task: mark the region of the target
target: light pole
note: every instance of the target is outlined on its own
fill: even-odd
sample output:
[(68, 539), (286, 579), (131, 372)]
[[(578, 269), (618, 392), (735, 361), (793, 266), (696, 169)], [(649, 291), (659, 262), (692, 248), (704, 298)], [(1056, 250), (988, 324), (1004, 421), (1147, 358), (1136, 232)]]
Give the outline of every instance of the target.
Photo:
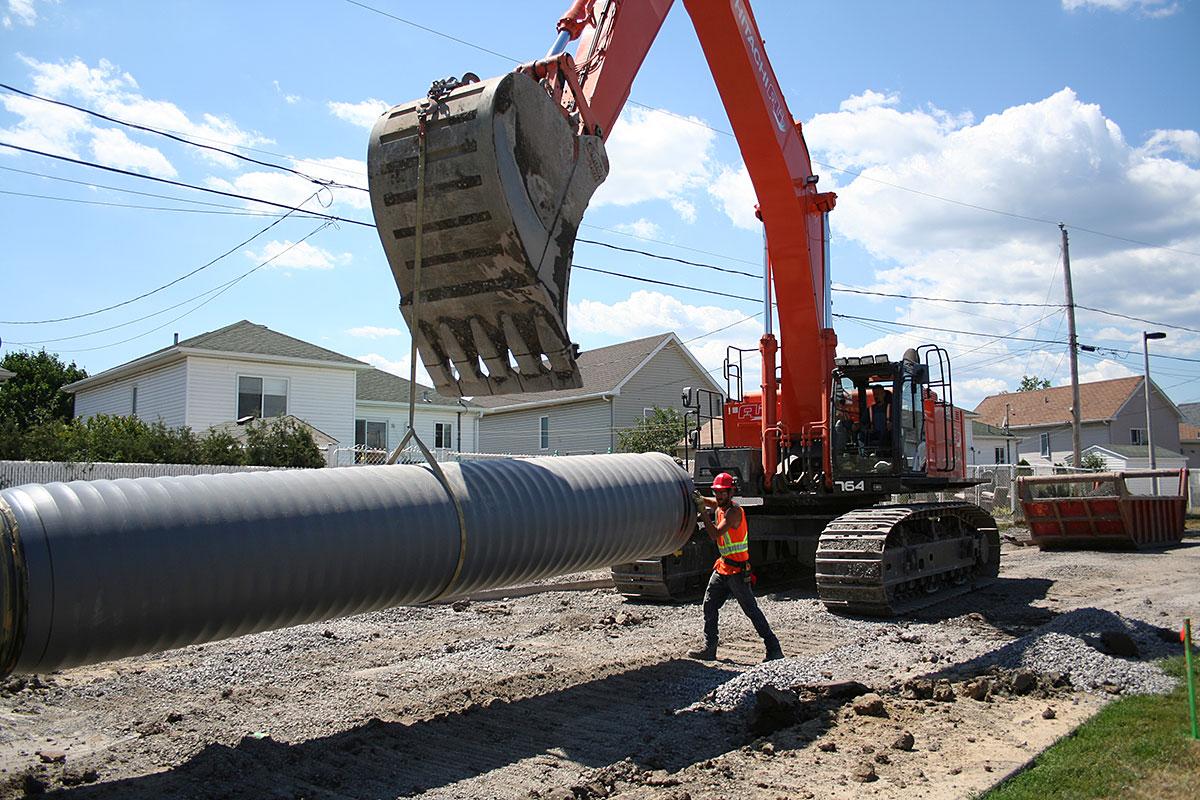
[[(1143, 331), (1144, 367), (1144, 387), (1146, 411), (1147, 439), (1149, 454), (1149, 466), (1151, 470), (1156, 469), (1156, 460), (1153, 435), (1151, 404), (1150, 371), (1148, 351), (1148, 340), (1158, 340), (1166, 338), (1166, 332), (1147, 332)], [(1158, 496), (1158, 480), (1155, 476), (1152, 481), (1154, 495)]]

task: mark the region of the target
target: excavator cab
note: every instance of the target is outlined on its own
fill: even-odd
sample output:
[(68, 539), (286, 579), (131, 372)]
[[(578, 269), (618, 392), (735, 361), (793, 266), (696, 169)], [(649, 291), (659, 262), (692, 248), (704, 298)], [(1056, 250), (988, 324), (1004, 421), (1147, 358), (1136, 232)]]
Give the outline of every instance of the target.
[[(955, 429), (956, 421), (961, 428), (961, 411), (957, 418), (950, 402), (939, 397), (936, 390), (948, 391), (949, 382), (942, 373), (949, 369), (944, 350), (927, 345), (924, 361), (919, 351), (911, 348), (898, 363), (883, 355), (836, 359), (832, 383), (830, 453), (835, 491), (897, 492), (919, 490), (927, 477), (960, 473), (963, 467), (958, 449), (962, 439), (961, 431)], [(932, 378), (930, 355), (939, 377)]]
[(484, 82), (472, 75), (436, 81), (426, 97), (393, 107), (380, 118), (372, 130), (368, 152), (368, 181), (374, 219), (401, 298), (401, 311), (415, 339), (420, 358), (439, 392), (451, 396), (499, 395), (580, 387), (576, 345), (570, 342), (566, 326), (569, 273), (577, 230), (590, 198), (609, 173), (602, 137), (586, 131), (548, 90), (548, 81), (519, 70)]

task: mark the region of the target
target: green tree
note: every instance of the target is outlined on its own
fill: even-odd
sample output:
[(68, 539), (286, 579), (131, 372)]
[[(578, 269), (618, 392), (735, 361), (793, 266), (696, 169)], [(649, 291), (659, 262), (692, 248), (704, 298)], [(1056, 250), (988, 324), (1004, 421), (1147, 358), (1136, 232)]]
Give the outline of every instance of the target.
[(1103, 457), (1095, 453), (1089, 453), (1081, 457), (1079, 466), (1083, 469), (1097, 471), (1104, 471), (1107, 467), (1107, 463)]
[(658, 452), (673, 454), (677, 444), (684, 436), (685, 429), (684, 418), (677, 409), (654, 407), (651, 415), (647, 416), (632, 427), (618, 433), (618, 445), (620, 451), (633, 453)]
[(70, 420), (73, 416), (74, 396), (61, 391), (62, 386), (87, 377), (87, 372), (73, 363), (65, 364), (58, 357), (43, 350), (37, 353), (11, 352), (0, 359), (0, 366), (15, 375), (0, 385), (0, 422), (12, 422), (21, 430), (48, 420)]
[(1034, 391), (1051, 388), (1051, 384), (1050, 380), (1036, 376), (1023, 375), (1019, 386), (1017, 392)]
[(209, 429), (198, 441), (198, 463), (211, 465), (234, 466), (246, 464), (245, 452), (237, 438), (228, 432)]
[(325, 458), (308, 428), (289, 419), (278, 418), (271, 420), (255, 420), (246, 427), (246, 464), (283, 467), (321, 467), (325, 465)]

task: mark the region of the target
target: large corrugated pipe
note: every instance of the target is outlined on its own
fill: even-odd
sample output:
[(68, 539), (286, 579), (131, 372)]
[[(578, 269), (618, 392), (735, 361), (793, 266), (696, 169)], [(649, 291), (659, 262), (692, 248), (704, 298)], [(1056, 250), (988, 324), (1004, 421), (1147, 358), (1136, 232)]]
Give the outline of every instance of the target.
[(0, 674), (48, 671), (452, 596), (664, 554), (682, 546), (694, 529), (691, 478), (667, 456), (625, 454), (443, 464), (445, 476), (464, 513), (461, 529), (453, 500), (428, 467), (410, 465), (33, 484), (0, 490)]

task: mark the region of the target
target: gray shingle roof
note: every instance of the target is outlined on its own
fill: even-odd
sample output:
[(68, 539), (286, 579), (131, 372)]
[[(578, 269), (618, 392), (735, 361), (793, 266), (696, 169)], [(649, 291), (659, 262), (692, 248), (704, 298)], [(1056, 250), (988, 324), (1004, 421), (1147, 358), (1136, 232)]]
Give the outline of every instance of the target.
[(272, 330), (263, 325), (258, 325), (245, 319), (233, 324), (180, 341), (177, 347), (303, 359), (360, 365), (364, 362)]
[[(1103, 449), (1125, 458), (1148, 458), (1148, 447), (1144, 445), (1105, 444), (1101, 445), (1096, 445), (1092, 447)], [(1184, 458), (1183, 454), (1155, 445), (1155, 457), (1156, 461), (1164, 459), (1179, 459)], [(1089, 446), (1088, 450), (1093, 449)]]
[(498, 396), (483, 396), (472, 398), (475, 403), (484, 408), (494, 408), (586, 396), (613, 390), (666, 339), (674, 333), (664, 333), (592, 350), (581, 352), (577, 360), (583, 384), (580, 388), (562, 391), (539, 392)]
[(1200, 402), (1186, 403), (1178, 405), (1179, 410), (1183, 414), (1185, 421), (1194, 426), (1200, 426)]
[[(378, 369), (373, 368), (358, 373), (356, 396), (357, 401), (372, 402), (408, 403), (410, 382), (406, 379)], [(458, 405), (458, 399), (440, 395), (433, 389), (417, 383), (417, 401), (443, 405)], [(469, 401), (462, 401), (469, 407), (475, 405)]]

